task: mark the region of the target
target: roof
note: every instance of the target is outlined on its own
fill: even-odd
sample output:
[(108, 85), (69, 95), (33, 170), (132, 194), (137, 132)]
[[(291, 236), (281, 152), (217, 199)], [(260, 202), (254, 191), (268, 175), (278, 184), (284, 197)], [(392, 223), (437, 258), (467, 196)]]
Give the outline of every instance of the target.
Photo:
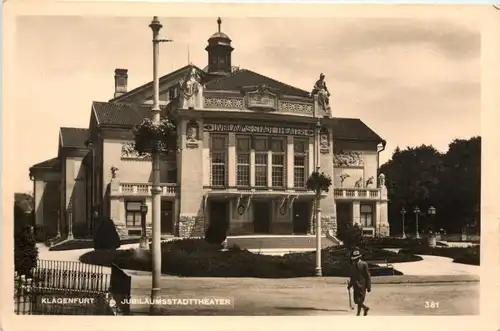
[[(125, 103), (114, 103), (94, 101), (92, 105), (93, 112), (94, 112), (99, 125), (124, 126), (131, 126), (140, 124), (145, 117), (153, 118), (151, 111), (152, 105)], [(170, 107), (161, 105), (160, 108), (164, 111)]]
[[(114, 102), (128, 98), (128, 97), (145, 90), (150, 89), (151, 89), (152, 92), (153, 86), (153, 82), (151, 81), (147, 83), (133, 89), (114, 98), (108, 101), (110, 102)], [(189, 64), (169, 73), (160, 77), (159, 80), (160, 86), (163, 82), (167, 81), (173, 76), (182, 72), (183, 71), (188, 71), (187, 69), (195, 68), (196, 69), (201, 73), (203, 73), (203, 70), (191, 64)]]
[[(93, 106), (99, 125), (122, 126), (126, 126), (130, 127), (141, 123), (144, 118), (152, 116), (150, 105), (130, 104), (99, 102), (93, 102)], [(359, 119), (351, 118), (327, 118), (324, 123), (333, 128), (333, 136), (337, 139), (360, 140), (380, 142), (384, 140)], [(315, 124), (318, 119), (299, 117), (303, 123)], [(279, 114), (268, 114), (274, 115), (275, 121), (284, 118)], [(168, 110), (169, 106), (162, 106), (163, 111)], [(239, 113), (236, 111), (227, 115), (230, 119), (232, 114)]]
[(59, 166), (60, 165), (60, 161), (59, 158), (55, 157), (41, 162), (34, 165), (30, 168), (36, 168), (53, 169)]
[(60, 127), (60, 131), (61, 147), (66, 148), (66, 147), (79, 148), (85, 148), (87, 144), (85, 144), (88, 139), (89, 130), (85, 128)]
[(283, 94), (292, 96), (305, 97), (310, 98), (310, 92), (289, 85), (247, 69), (241, 69), (233, 72), (227, 76), (221, 77), (221, 78), (209, 81), (205, 86), (205, 90), (216, 90), (239, 91), (242, 87), (249, 86), (254, 86), (265, 85), (273, 89), (279, 90)]
[(230, 42), (231, 41), (229, 37), (225, 33), (221, 32), (217, 32), (213, 34), (209, 39), (210, 42), (213, 39), (218, 39), (218, 38), (222, 39), (226, 39)]
[(362, 121), (356, 118), (332, 118), (325, 121), (332, 127), (333, 137), (337, 139), (354, 140), (364, 140), (381, 142), (384, 140)]

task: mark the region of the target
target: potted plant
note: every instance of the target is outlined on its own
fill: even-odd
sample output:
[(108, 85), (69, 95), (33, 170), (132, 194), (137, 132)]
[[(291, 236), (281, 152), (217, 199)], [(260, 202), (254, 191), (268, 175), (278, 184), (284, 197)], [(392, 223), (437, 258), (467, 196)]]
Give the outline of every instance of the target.
[(141, 124), (135, 126), (133, 130), (135, 136), (134, 147), (139, 155), (150, 155), (155, 152), (158, 152), (164, 154), (177, 151), (177, 135), (175, 123), (166, 118), (162, 118), (159, 123), (154, 123), (150, 118), (145, 118)]
[(311, 174), (306, 183), (306, 186), (308, 190), (313, 191), (315, 192), (317, 197), (321, 197), (321, 193), (324, 192), (328, 192), (330, 187), (332, 184), (332, 180), (329, 176), (324, 173), (320, 173), (316, 171)]

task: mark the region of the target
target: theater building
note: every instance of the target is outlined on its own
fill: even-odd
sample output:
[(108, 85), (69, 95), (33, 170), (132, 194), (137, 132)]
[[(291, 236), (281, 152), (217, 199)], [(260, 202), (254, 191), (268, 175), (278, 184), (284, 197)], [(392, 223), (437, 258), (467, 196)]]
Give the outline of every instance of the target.
[[(332, 178), (333, 186), (321, 201), (323, 230), (333, 235), (342, 224), (359, 223), (367, 235), (388, 236), (387, 199), (384, 176), (378, 175), (379, 153), (385, 146), (384, 140), (359, 119), (335, 117), (332, 109), (322, 96), (288, 85), (256, 72), (233, 66), (231, 59), (233, 49), (230, 38), (219, 29), (211, 36), (207, 44), (208, 64), (205, 69), (189, 64), (160, 78), (160, 97), (162, 114), (175, 118), (178, 128), (178, 153), (163, 157), (161, 165), (162, 198), (161, 205), (161, 234), (185, 237), (203, 235), (209, 225), (227, 228), (228, 235), (305, 235), (314, 233), (314, 193), (306, 190), (307, 177), (318, 167)], [(151, 199), (152, 175), (151, 158), (138, 156), (134, 149), (132, 128), (150, 115), (153, 96), (152, 82), (129, 91), (127, 84), (128, 73), (126, 69), (115, 69), (115, 94), (108, 102), (94, 101), (90, 108), (88, 128), (60, 128), (58, 156), (30, 167), (30, 176), (34, 183), (36, 224), (39, 236), (85, 237), (92, 232), (92, 207), (112, 218), (121, 237), (140, 236), (140, 207), (144, 203), (148, 206), (147, 227), (151, 227)], [(312, 83), (318, 78), (315, 74), (310, 77)]]

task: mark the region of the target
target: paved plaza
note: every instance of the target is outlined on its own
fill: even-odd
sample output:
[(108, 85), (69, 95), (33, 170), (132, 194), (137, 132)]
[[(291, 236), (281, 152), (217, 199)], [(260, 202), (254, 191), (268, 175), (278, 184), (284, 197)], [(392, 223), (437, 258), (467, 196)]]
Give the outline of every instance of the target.
[[(162, 296), (166, 298), (192, 298), (213, 297), (234, 299), (234, 307), (200, 308), (193, 306), (161, 306), (163, 315), (243, 315), (350, 315), (356, 313), (349, 309), (348, 294), (342, 279), (334, 278), (257, 279), (253, 278), (195, 278), (163, 277), (161, 281)], [(471, 315), (479, 313), (479, 282), (418, 283), (406, 284), (397, 283), (389, 284), (380, 284), (374, 283), (372, 292), (368, 294), (366, 303), (371, 307), (370, 315), (378, 316), (389, 315)], [(132, 297), (144, 300), (150, 295), (151, 277), (144, 275), (133, 276)], [(131, 304), (132, 312), (136, 314), (147, 314), (148, 306), (144, 304)], [(439, 302), (439, 308), (426, 308), (426, 302)]]
[[(241, 278), (205, 278), (179, 277), (164, 275), (161, 279), (162, 297), (177, 298), (193, 298), (214, 297), (234, 299), (234, 307), (196, 308), (192, 306), (182, 307), (162, 306), (162, 314), (169, 315), (338, 315), (349, 315), (355, 313), (349, 309), (348, 295), (345, 286), (346, 279), (337, 277), (277, 279)], [(395, 268), (403, 272), (404, 276), (373, 277), (373, 292), (368, 294), (367, 303), (372, 309), (369, 315), (470, 315), (479, 313), (479, 273), (480, 267), (454, 263), (449, 258), (433, 256), (423, 256), (423, 261), (400, 263), (396, 263)], [(128, 271), (132, 276), (132, 298), (144, 300), (150, 296), (151, 276), (149, 272)], [(39, 245), (41, 259), (69, 261), (78, 261), (79, 256), (91, 250), (86, 249), (63, 251), (49, 251), (47, 247)], [(148, 306), (144, 304), (131, 304), (133, 314), (147, 314)], [(439, 308), (425, 308), (426, 302), (439, 302)], [(137, 243), (120, 247), (124, 249), (136, 247)], [(105, 272), (110, 272), (109, 268), (105, 268)]]

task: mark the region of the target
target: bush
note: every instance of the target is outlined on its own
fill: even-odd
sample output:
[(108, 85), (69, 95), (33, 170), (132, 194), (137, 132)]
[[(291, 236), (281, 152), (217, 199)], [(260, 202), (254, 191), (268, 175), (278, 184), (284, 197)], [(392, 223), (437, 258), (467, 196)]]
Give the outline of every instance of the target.
[(426, 255), (440, 256), (445, 257), (452, 258), (453, 262), (460, 263), (476, 265), (480, 265), (480, 246), (464, 247), (439, 247), (419, 246), (421, 247), (406, 248), (399, 251), (399, 253), (407, 254)]
[(30, 276), (32, 268), (36, 266), (38, 258), (38, 249), (36, 246), (36, 240), (32, 230), (31, 226), (22, 223), (20, 224), (16, 224), (15, 229), (14, 240), (15, 270), (18, 274)]
[(344, 246), (350, 250), (355, 247), (364, 246), (365, 239), (363, 235), (363, 229), (357, 224), (352, 225), (347, 223), (339, 229), (338, 234), (338, 238), (342, 241)]
[(218, 226), (214, 224), (215, 225), (209, 225), (205, 235), (205, 240), (209, 243), (215, 245), (221, 245), (227, 237), (227, 229), (220, 226)]
[[(308, 277), (315, 274), (315, 252), (293, 253), (282, 256), (274, 256), (255, 254), (237, 247), (230, 248), (226, 251), (220, 250), (220, 246), (211, 244), (202, 239), (194, 239), (190, 238), (166, 242), (162, 243), (162, 273), (192, 277), (244, 277), (277, 278)], [(151, 271), (151, 255), (149, 251), (139, 254), (139, 250), (119, 250), (115, 251), (90, 252), (81, 256), (80, 262), (110, 266), (112, 262), (125, 269)], [(322, 258), (323, 274), (327, 276), (348, 277), (350, 273), (350, 260), (349, 251), (344, 248), (330, 247), (322, 251)], [(400, 254), (379, 249), (361, 250), (367, 260), (386, 260), (390, 263), (422, 260), (421, 258), (410, 254)], [(372, 271), (372, 276), (392, 275), (392, 270), (378, 269)], [(397, 270), (395, 274), (401, 274)]]
[(93, 241), (95, 250), (118, 249), (121, 245), (119, 236), (114, 223), (112, 219), (108, 217), (98, 217), (96, 220), (96, 228), (95, 228)]

